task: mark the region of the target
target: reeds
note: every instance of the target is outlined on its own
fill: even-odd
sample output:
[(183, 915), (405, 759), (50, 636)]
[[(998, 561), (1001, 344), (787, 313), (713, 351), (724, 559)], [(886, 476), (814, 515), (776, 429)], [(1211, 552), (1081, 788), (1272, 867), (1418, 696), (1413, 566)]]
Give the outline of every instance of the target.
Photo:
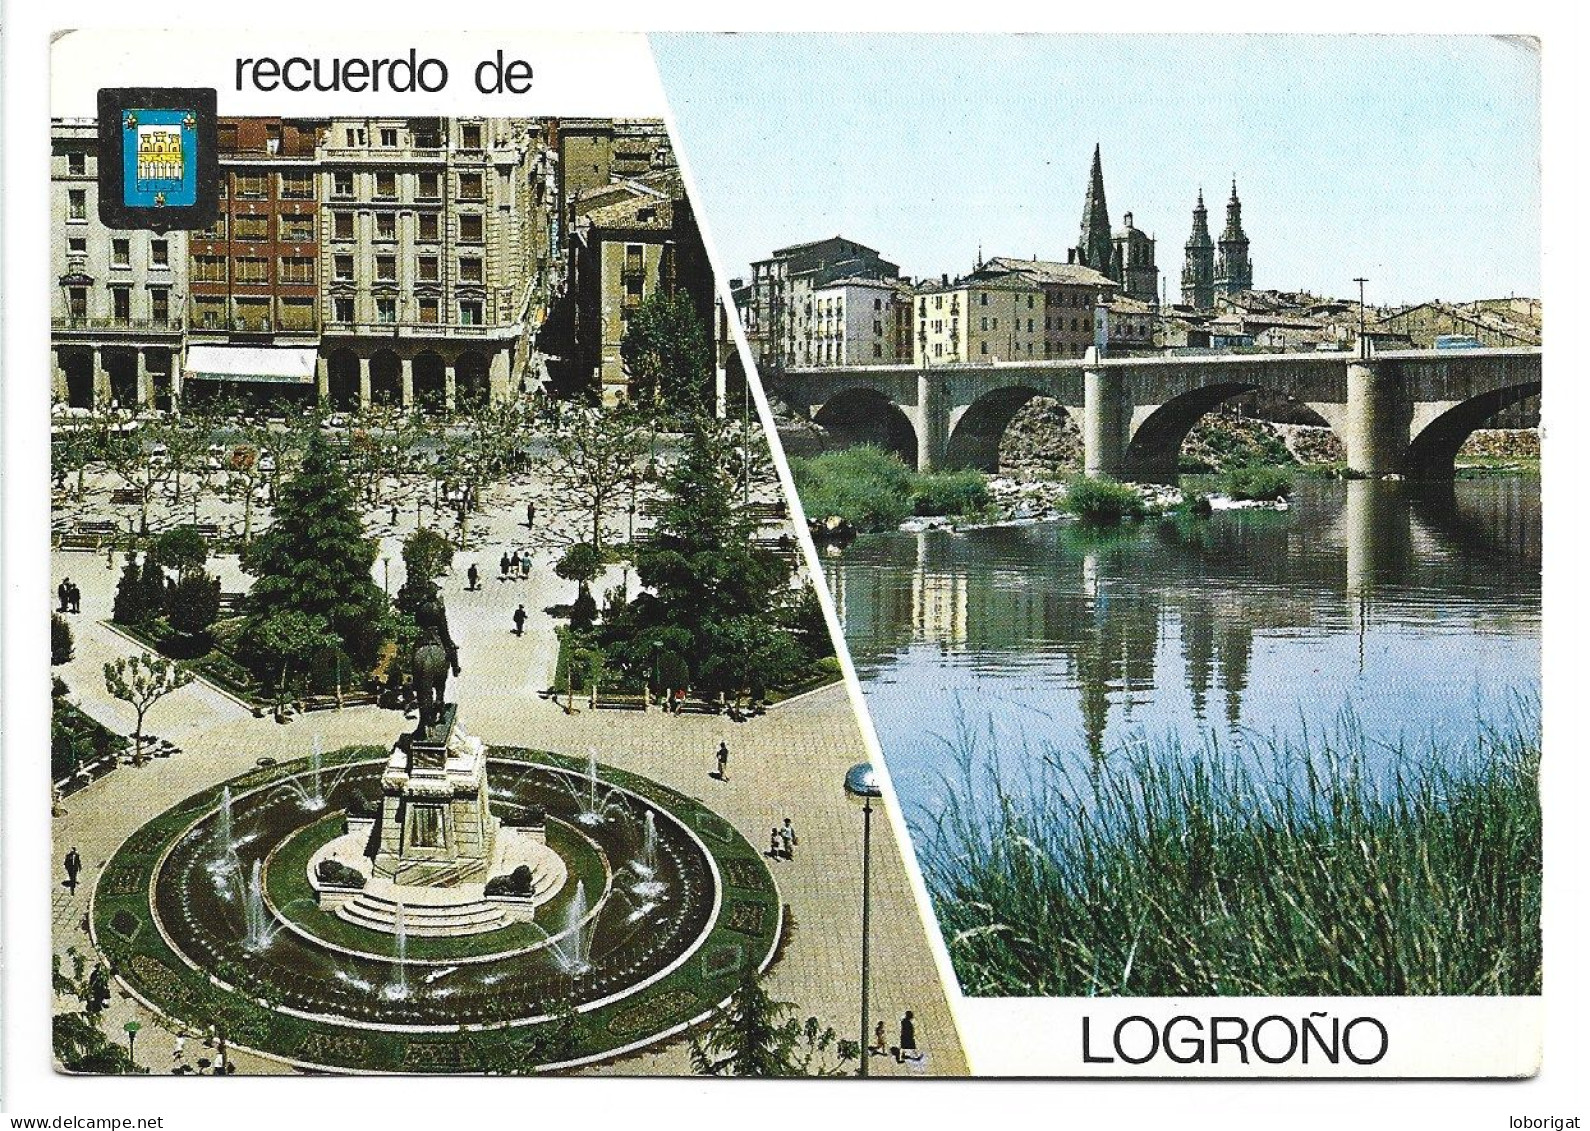
[(1274, 740), (1232, 750), (1207, 739), (1198, 750), (1140, 738), (1096, 761), (1083, 754), (1029, 754), (1024, 791), (1000, 777), (1000, 755), (964, 726), (954, 741), (960, 766), (928, 828), (922, 863), (964, 993), (983, 996), (1384, 995), (1492, 995), (1540, 992), (1541, 845), (1538, 702), (1519, 702), (1504, 727), (1480, 726), (1467, 750), (1375, 746), (1345, 717), (1329, 739)]

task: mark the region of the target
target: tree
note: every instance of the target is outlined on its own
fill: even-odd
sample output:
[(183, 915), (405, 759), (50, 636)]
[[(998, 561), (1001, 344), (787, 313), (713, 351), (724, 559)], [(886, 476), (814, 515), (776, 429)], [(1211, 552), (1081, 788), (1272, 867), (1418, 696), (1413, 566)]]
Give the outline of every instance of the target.
[(113, 601), (112, 618), (113, 623), (128, 625), (142, 625), (159, 614), (159, 608), (150, 606), (146, 586), (135, 555), (129, 553), (119, 581)]
[(431, 528), (420, 528), (406, 537), (402, 547), (402, 558), (405, 569), (405, 583), (398, 599), (399, 607), (411, 611), (404, 603), (402, 592), (412, 588), (428, 596), (433, 581), (450, 569), (455, 555), (455, 548), (447, 538)]
[[(279, 637), (280, 625), (315, 621), (356, 671), (369, 671), (392, 629), (388, 599), (370, 575), (378, 550), (374, 540), (365, 537), (352, 489), (322, 436), (313, 435), (298, 471), (281, 487), (273, 525), (243, 551), (241, 567), (255, 578), (245, 600), (245, 619), (240, 641), (257, 654), (250, 658), (263, 661), (267, 624)], [(291, 613), (300, 616), (301, 622), (281, 621)], [(280, 667), (274, 655), (267, 663), (271, 668)]]
[(143, 723), (148, 712), (157, 701), (193, 681), (192, 674), (171, 660), (146, 653), (129, 657), (122, 657), (104, 665), (104, 677), (107, 690), (113, 697), (129, 703), (137, 713), (133, 741), (135, 758), (141, 758)]
[[(833, 1027), (825, 1027), (814, 1017), (797, 1020), (793, 1003), (775, 1000), (765, 992), (755, 971), (747, 971), (722, 1014), (713, 1022), (702, 1037), (691, 1037), (691, 1067), (697, 1075), (751, 1077), (837, 1076), (844, 1073), (843, 1063), (856, 1057), (854, 1042), (839, 1041)], [(839, 1063), (830, 1062), (831, 1054)]]
[(74, 643), (72, 631), (66, 619), (57, 613), (51, 613), (51, 666), (68, 663), (74, 656)]
[(220, 609), (220, 581), (200, 571), (188, 571), (180, 575), (170, 595), (167, 614), (172, 631), (191, 637), (199, 636), (207, 632), (218, 618)]
[(286, 701), (294, 676), (305, 673), (312, 658), (328, 649), (337, 648), (340, 642), (323, 617), (294, 610), (280, 610), (250, 621), (244, 630), (242, 642), (257, 666), (265, 672), (274, 688), (278, 707)]
[(172, 470), (168, 454), (151, 442), (144, 426), (135, 421), (127, 427), (110, 435), (105, 444), (105, 455), (111, 469), (138, 497), (140, 509), (139, 533), (148, 534), (149, 505), (156, 489), (171, 476)]
[(624, 367), (630, 377), (633, 397), (659, 407), (667, 406), (687, 415), (702, 413), (707, 405), (713, 362), (710, 341), (689, 295), (681, 290), (657, 290), (645, 298), (631, 313), (619, 348)]
[(209, 556), (209, 545), (203, 536), (194, 525), (181, 525), (164, 532), (156, 539), (152, 551), (153, 558), (160, 565), (182, 574), (202, 570)]
[(53, 1015), (52, 1044), (57, 1061), (68, 1071), (98, 1074), (146, 1072), (135, 1064), (127, 1050), (104, 1034), (100, 1027), (100, 1019), (108, 993), (108, 976), (104, 967), (97, 964), (90, 970), (83, 955), (74, 948), (69, 948), (66, 956), (71, 969), (63, 967), (61, 954), (52, 955), (52, 989), (57, 998), (64, 998), (81, 1008)]
[(578, 406), (560, 414), (550, 436), (551, 454), (543, 463), (546, 482), (573, 518), (575, 528), (560, 532), (565, 542), (590, 542), (599, 552), (604, 550), (608, 518), (622, 510), (624, 487), (635, 489), (649, 441), (648, 420), (633, 409), (621, 406), (606, 412)]

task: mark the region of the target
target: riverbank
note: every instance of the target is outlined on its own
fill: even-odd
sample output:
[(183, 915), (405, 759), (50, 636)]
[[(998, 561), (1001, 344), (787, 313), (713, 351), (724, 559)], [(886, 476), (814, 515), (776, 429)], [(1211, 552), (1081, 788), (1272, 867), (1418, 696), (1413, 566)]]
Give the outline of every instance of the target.
[(1173, 740), (1133, 742), (1099, 760), (1048, 750), (1035, 789), (1019, 796), (1006, 790), (990, 752), (969, 731), (961, 734), (960, 775), (920, 852), (926, 879), (964, 993), (975, 996), (1426, 995), (1521, 995), (1541, 990), (1539, 748), (1538, 708), (1525, 708), (1505, 731), (1482, 730), (1467, 753), (1454, 762), (1449, 751), (1376, 750), (1348, 728), (1328, 742), (1307, 739), (1244, 753), (1212, 744), (1186, 751)]

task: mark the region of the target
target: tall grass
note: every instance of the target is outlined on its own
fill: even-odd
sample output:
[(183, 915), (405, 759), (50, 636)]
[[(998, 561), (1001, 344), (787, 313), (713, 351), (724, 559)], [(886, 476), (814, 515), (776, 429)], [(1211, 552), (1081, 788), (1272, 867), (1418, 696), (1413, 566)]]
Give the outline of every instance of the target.
[(1025, 794), (1009, 790), (998, 775), (998, 758), (965, 729), (958, 737), (959, 775), (929, 830), (923, 868), (965, 993), (996, 996), (1361, 995), (1490, 995), (1539, 993), (1541, 985), (1541, 848), (1538, 704), (1525, 703), (1502, 729), (1482, 728), (1469, 751), (1375, 749), (1347, 722), (1334, 737), (1242, 750), (1134, 742), (1098, 761), (1052, 753), (1035, 762)]

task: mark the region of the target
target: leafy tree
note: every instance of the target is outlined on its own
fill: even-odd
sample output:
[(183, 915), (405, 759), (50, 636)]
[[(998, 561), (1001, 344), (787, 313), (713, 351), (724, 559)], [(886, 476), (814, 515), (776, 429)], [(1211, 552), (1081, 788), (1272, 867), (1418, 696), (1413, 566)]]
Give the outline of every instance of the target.
[(155, 541), (151, 555), (159, 565), (173, 570), (181, 574), (203, 569), (209, 555), (208, 542), (194, 525), (181, 525), (162, 533)]
[(170, 595), (167, 613), (172, 631), (188, 636), (199, 636), (209, 631), (220, 614), (220, 581), (202, 572), (191, 570), (180, 575)]
[(142, 602), (150, 620), (164, 614), (167, 601), (167, 581), (164, 571), (152, 553), (145, 553), (140, 582), (143, 593)]
[(357, 671), (369, 671), (391, 630), (391, 617), (386, 596), (370, 575), (378, 551), (375, 541), (365, 536), (352, 489), (322, 436), (312, 435), (299, 470), (280, 490), (274, 524), (243, 551), (241, 565), (255, 580), (246, 597), (242, 644), (271, 666), (284, 669), (278, 645), (288, 638), (303, 640), (305, 625), (314, 624)]
[(147, 1071), (135, 1065), (126, 1049), (106, 1036), (99, 1025), (108, 991), (108, 976), (104, 967), (97, 964), (90, 970), (83, 955), (74, 948), (69, 948), (66, 956), (71, 968), (63, 966), (61, 954), (52, 955), (52, 990), (58, 999), (66, 999), (78, 1008), (53, 1015), (52, 1044), (57, 1061), (68, 1071), (98, 1074), (140, 1073)]
[(104, 678), (107, 690), (113, 697), (129, 703), (136, 712), (136, 720), (133, 740), (135, 757), (141, 757), (143, 724), (148, 711), (163, 697), (194, 681), (192, 674), (169, 659), (144, 653), (130, 657), (122, 657), (104, 665)]
[(128, 428), (108, 434), (104, 447), (104, 455), (112, 471), (137, 495), (140, 508), (139, 533), (148, 534), (149, 507), (154, 493), (173, 474), (169, 457), (158, 454), (149, 430), (144, 424), (134, 420)]
[(857, 1055), (853, 1042), (840, 1041), (833, 1027), (825, 1027), (814, 1017), (797, 1020), (793, 1003), (775, 1000), (764, 990), (755, 971), (748, 971), (724, 1010), (703, 1035), (691, 1037), (691, 1067), (697, 1075), (751, 1077), (838, 1076), (845, 1072), (843, 1064)]
[(405, 581), (396, 598), (396, 605), (400, 612), (411, 617), (415, 611), (437, 589), (433, 581), (450, 568), (455, 554), (455, 548), (449, 540), (433, 529), (421, 528), (410, 534), (402, 545), (402, 558), (405, 568)]
[(638, 486), (649, 441), (649, 421), (634, 409), (622, 406), (605, 412), (583, 407), (570, 408), (557, 418), (550, 437), (551, 454), (542, 462), (547, 485), (563, 503), (573, 526), (555, 533), (569, 543), (586, 541), (603, 552), (609, 518), (623, 512)]
[(113, 623), (128, 625), (141, 625), (159, 615), (159, 607), (150, 605), (148, 592), (135, 555), (129, 554), (122, 572), (113, 601), (112, 618)]
[(632, 311), (620, 347), (621, 360), (631, 379), (632, 396), (657, 406), (665, 405), (687, 414), (701, 413), (707, 404), (713, 361), (707, 333), (688, 294), (680, 290), (656, 290)]
[(252, 539), (253, 510), (258, 489), (263, 476), (259, 449), (249, 444), (240, 444), (233, 447), (225, 458), (223, 467), (226, 477), (226, 490), (228, 495), (243, 502), (243, 522), (242, 541), (246, 549)]
[(244, 631), (243, 645), (274, 686), (278, 706), (287, 699), (289, 688), (296, 682), (294, 677), (305, 675), (314, 657), (339, 645), (339, 639), (330, 629), (324, 617), (293, 610), (277, 610), (249, 622)]
[(57, 613), (51, 613), (51, 666), (68, 663), (74, 656), (74, 643), (72, 631), (66, 619)]

